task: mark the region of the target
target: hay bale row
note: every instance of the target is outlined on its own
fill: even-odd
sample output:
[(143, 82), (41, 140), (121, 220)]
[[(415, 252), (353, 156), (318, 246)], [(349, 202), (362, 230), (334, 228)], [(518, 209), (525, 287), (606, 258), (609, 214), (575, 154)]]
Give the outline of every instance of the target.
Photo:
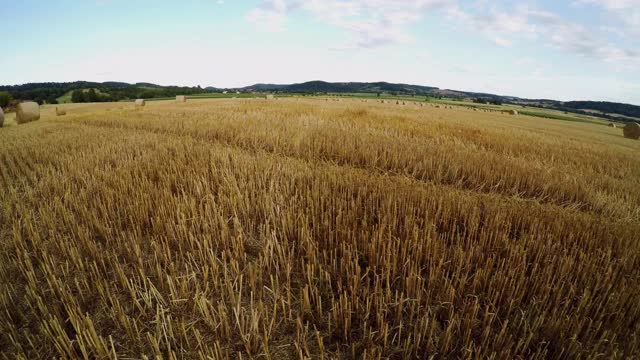
[(22, 124), (30, 122), (40, 120), (40, 109), (38, 103), (34, 102), (23, 102), (18, 105), (16, 111), (16, 121), (18, 124)]
[(630, 123), (632, 124), (627, 124), (623, 129), (623, 133), (625, 138), (633, 139), (638, 140), (636, 139), (640, 139), (640, 124), (636, 123)]

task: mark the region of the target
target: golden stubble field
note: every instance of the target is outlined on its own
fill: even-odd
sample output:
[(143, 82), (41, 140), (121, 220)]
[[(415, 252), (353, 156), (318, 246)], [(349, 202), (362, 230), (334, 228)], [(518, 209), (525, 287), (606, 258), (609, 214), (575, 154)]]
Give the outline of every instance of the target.
[(0, 358), (240, 358), (244, 359), (347, 358), (498, 358), (502, 359), (633, 358), (640, 352), (640, 142), (622, 138), (621, 130), (596, 125), (467, 110), (314, 99), (265, 101), (235, 99), (148, 103), (143, 111), (135, 111), (132, 104), (67, 105), (68, 116), (55, 118), (53, 107), (45, 108), (40, 122), (0, 129)]

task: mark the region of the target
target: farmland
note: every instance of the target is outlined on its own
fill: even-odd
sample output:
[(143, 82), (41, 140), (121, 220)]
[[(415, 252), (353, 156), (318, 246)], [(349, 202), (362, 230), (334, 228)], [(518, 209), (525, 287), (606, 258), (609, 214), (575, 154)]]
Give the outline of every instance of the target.
[(363, 99), (303, 98), (265, 99), (191, 99), (185, 105), (167, 101), (150, 101), (142, 111), (127, 103), (63, 105), (69, 115), (55, 118), (53, 107), (44, 107), (41, 121), (17, 126), (8, 115), (8, 127), (0, 129), (0, 351), (5, 358), (255, 358), (278, 359), (315, 358), (498, 358), (502, 359), (629, 358), (640, 356), (640, 142), (623, 138), (621, 130), (597, 123), (479, 111), (457, 104), (449, 108), (409, 102), (404, 106)]

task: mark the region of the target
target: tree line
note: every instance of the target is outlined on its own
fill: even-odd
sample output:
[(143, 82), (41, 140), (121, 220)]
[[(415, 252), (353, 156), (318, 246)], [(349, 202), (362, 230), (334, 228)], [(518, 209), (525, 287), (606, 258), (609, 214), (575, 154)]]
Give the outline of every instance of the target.
[(115, 82), (98, 83), (92, 82), (74, 82), (72, 83), (35, 83), (11, 86), (0, 86), (0, 106), (6, 107), (12, 101), (34, 101), (40, 104), (57, 104), (59, 98), (71, 91), (72, 102), (108, 102), (143, 98), (147, 99), (152, 98), (172, 97), (178, 95), (189, 95), (210, 92), (200, 87), (192, 87), (162, 86), (151, 84), (131, 84)]

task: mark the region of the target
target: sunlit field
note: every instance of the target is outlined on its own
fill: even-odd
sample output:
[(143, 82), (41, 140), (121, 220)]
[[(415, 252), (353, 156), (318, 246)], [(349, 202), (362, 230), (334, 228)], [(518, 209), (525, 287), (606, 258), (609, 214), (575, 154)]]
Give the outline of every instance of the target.
[(0, 358), (134, 358), (291, 359), (470, 358), (521, 359), (634, 358), (640, 353), (640, 141), (624, 139), (621, 130), (599, 124), (557, 120), (406, 101), (406, 105), (359, 99), (290, 98), (277, 100), (239, 99), (150, 102), (140, 111), (130, 103), (62, 105), (69, 115), (56, 118), (53, 106), (45, 107), (40, 121), (17, 126), (9, 116), (0, 138)]

